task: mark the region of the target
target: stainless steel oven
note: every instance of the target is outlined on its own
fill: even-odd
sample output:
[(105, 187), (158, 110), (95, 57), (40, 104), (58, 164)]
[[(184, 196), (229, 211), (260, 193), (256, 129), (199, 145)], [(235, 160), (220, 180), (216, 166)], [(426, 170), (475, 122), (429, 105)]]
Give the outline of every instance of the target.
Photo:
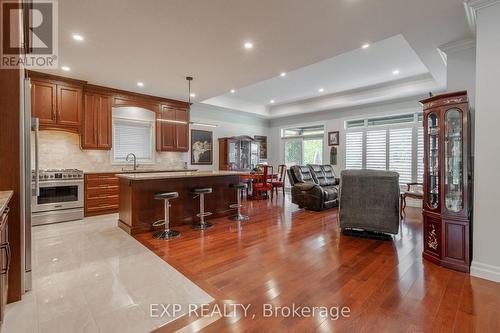
[[(83, 172), (79, 170), (72, 170), (40, 170), (39, 175), (39, 196), (32, 196), (32, 205), (33, 219), (32, 224), (36, 225), (76, 220), (83, 219), (84, 196), (83, 183)], [(33, 180), (33, 188), (36, 183)]]

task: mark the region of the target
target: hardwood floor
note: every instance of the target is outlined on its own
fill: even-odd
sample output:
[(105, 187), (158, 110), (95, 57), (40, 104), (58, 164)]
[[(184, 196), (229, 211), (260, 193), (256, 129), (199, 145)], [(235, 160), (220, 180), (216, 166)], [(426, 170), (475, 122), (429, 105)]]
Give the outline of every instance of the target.
[[(137, 239), (215, 298), (212, 308), (229, 303), (252, 304), (249, 312), (257, 315), (245, 317), (242, 309), (232, 312), (232, 317), (184, 317), (161, 328), (158, 332), (180, 331), (187, 332), (201, 331), (206, 332), (280, 331), (359, 332), (402, 332), (427, 331), (450, 332), (500, 332), (500, 284), (495, 283), (439, 267), (422, 259), (422, 226), (420, 210), (409, 208), (400, 233), (391, 242), (343, 236), (337, 227), (337, 209), (318, 212), (300, 210), (280, 194), (274, 201), (245, 201), (244, 213), (251, 215), (251, 220), (240, 225), (225, 218), (212, 220), (214, 228), (201, 233), (185, 226), (175, 228), (182, 232), (181, 238), (167, 242), (153, 239), (150, 233), (135, 235)], [(265, 318), (261, 315), (264, 303), (279, 306), (308, 306), (349, 307), (351, 316), (332, 320), (324, 315), (305, 318), (277, 317)]]

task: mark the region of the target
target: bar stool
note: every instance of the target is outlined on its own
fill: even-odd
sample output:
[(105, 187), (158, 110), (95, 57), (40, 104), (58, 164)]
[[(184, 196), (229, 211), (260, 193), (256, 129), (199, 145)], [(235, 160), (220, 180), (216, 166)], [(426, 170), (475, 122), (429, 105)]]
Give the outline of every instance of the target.
[(154, 233), (153, 236), (156, 239), (167, 240), (179, 237), (181, 233), (179, 231), (171, 230), (169, 226), (170, 222), (169, 215), (169, 208), (171, 207), (170, 200), (177, 198), (179, 196), (178, 192), (166, 192), (162, 193), (158, 193), (154, 195), (154, 199), (159, 200), (164, 200), (164, 220), (158, 220), (151, 225), (155, 227), (164, 225), (165, 226), (164, 230)]
[(229, 219), (233, 221), (244, 221), (249, 219), (249, 217), (241, 214), (241, 208), (242, 206), (241, 201), (242, 191), (246, 189), (248, 187), (246, 183), (236, 183), (234, 184), (230, 184), (229, 187), (233, 189), (237, 189), (238, 193), (237, 198), (237, 203), (235, 204), (231, 204), (229, 207), (232, 209), (237, 209), (237, 214), (235, 215), (230, 216)]
[(209, 194), (213, 192), (212, 188), (193, 188), (190, 192), (196, 196), (193, 198), (200, 197), (200, 211), (196, 216), (200, 218), (200, 222), (192, 224), (192, 228), (195, 229), (204, 230), (213, 227), (213, 224), (205, 222), (205, 217), (212, 215), (212, 213), (210, 212), (205, 212), (204, 201), (204, 196), (205, 194)]

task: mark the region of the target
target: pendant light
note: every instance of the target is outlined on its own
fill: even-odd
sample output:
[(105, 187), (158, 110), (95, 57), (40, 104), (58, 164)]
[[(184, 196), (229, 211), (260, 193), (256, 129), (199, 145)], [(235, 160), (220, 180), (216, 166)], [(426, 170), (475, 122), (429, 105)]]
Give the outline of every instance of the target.
[(188, 101), (190, 105), (191, 103), (191, 82), (193, 79), (193, 77), (187, 76), (186, 79), (188, 82)]

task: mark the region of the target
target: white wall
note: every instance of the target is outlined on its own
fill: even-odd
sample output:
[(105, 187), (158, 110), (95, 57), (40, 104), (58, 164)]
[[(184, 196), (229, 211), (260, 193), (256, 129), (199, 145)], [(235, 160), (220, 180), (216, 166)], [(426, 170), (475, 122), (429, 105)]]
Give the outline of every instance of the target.
[(345, 132), (344, 125), (345, 121), (354, 119), (363, 118), (367, 116), (403, 114), (418, 112), (422, 110), (419, 101), (426, 96), (421, 96), (399, 101), (395, 101), (391, 103), (387, 103), (366, 107), (351, 108), (320, 112), (285, 118), (275, 119), (271, 120), (270, 136), (273, 142), (271, 158), (270, 163), (274, 165), (282, 164), (283, 160), (283, 144), (280, 132), (282, 128), (298, 126), (321, 124), (325, 125), (325, 130), (323, 159), (324, 163), (329, 163), (330, 159), (330, 148), (327, 141), (327, 133), (333, 131), (340, 131), (340, 144), (338, 147), (337, 166), (335, 166), (335, 171), (338, 176), (345, 167)]
[(498, 137), (498, 130), (500, 123), (500, 2), (497, 1), (495, 5), (479, 9), (477, 13), (476, 86), (475, 159), (474, 206), (473, 231), (473, 260), (470, 274), (500, 282), (500, 220), (498, 214), (498, 201), (500, 197), (500, 141)]
[[(194, 122), (218, 125), (214, 128), (203, 126), (190, 125), (190, 129), (196, 129), (209, 131), (213, 131), (213, 165), (190, 165), (190, 153), (186, 154), (186, 161), (189, 161), (189, 167), (201, 170), (218, 170), (219, 164), (219, 146), (218, 139), (224, 137), (247, 135), (252, 137), (255, 135), (261, 135), (268, 136), (268, 147), (271, 146), (269, 135), (268, 121), (266, 119), (253, 115), (204, 104), (193, 104), (191, 108), (191, 121)], [(271, 152), (268, 151), (268, 157)]]
[(475, 105), (476, 85), (476, 50), (474, 41), (470, 41), (462, 45), (447, 51), (447, 90), (450, 92), (465, 90), (467, 91), (471, 108), (473, 110)]
[[(245, 135), (268, 135), (268, 121), (259, 117), (235, 111), (199, 104), (193, 104), (191, 111), (191, 121), (218, 125), (213, 128), (190, 125), (191, 129), (209, 130), (213, 132), (214, 146), (213, 165), (190, 165), (190, 153), (170, 152), (155, 153), (155, 165), (143, 165), (144, 168), (171, 169), (180, 169), (184, 167), (184, 162), (188, 162), (188, 167), (203, 170), (218, 170), (218, 138), (223, 137)], [(50, 131), (42, 130), (40, 134), (40, 168), (45, 169), (75, 168), (90, 172), (108, 171), (113, 172), (121, 171), (124, 165), (112, 165), (111, 160), (111, 150), (81, 150), (80, 145), (80, 138), (78, 134), (59, 131)], [(138, 108), (113, 108), (113, 114), (131, 119), (154, 120), (154, 114), (148, 115), (149, 111)]]

